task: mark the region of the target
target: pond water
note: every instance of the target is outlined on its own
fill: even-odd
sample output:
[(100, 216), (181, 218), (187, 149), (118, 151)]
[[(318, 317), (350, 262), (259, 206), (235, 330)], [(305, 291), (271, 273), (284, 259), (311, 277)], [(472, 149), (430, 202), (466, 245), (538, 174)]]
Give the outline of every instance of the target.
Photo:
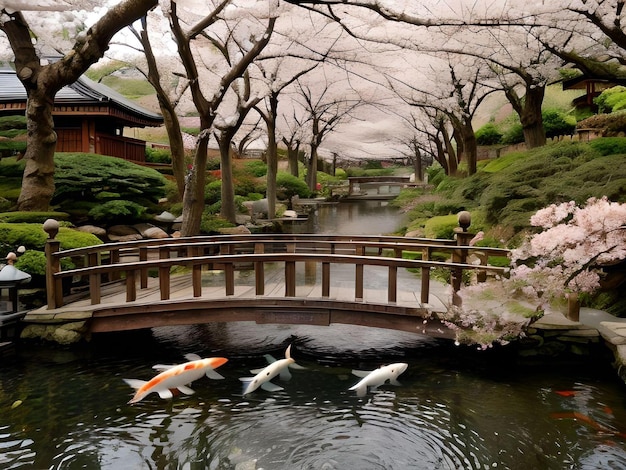
[[(408, 333), (342, 325), (323, 327), (234, 323), (152, 329), (146, 331), (96, 335), (90, 344), (66, 348), (25, 342), (3, 357), (0, 366), (0, 469), (233, 469), (238, 470), (351, 469), (626, 469), (626, 388), (610, 365), (610, 353), (600, 346), (591, 357), (531, 358), (519, 354), (514, 345), (481, 351)], [(153, 393), (135, 405), (126, 404), (134, 393), (123, 378), (148, 380), (157, 373), (152, 365), (182, 363), (186, 353), (229, 358), (218, 370), (225, 380), (199, 379), (191, 385), (196, 393), (165, 400)], [(290, 343), (294, 359), (305, 369), (293, 370), (290, 381), (272, 380), (284, 389), (273, 393), (260, 389), (243, 397), (240, 379), (267, 365), (265, 353), (280, 359)], [(384, 385), (360, 397), (348, 389), (359, 381), (351, 369), (370, 370), (391, 362), (406, 362), (409, 368), (399, 377), (400, 385)], [(367, 224), (367, 217), (361, 217), (362, 235), (393, 231), (393, 209), (387, 208), (374, 215), (388, 221)], [(337, 228), (345, 226), (341, 205), (328, 208), (339, 213)]]

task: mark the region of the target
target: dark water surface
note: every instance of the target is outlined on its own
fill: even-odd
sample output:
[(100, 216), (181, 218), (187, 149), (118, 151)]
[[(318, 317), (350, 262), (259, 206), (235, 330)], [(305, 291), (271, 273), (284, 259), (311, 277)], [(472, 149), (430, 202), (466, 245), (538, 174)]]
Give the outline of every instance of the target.
[[(154, 329), (149, 331), (97, 335), (90, 344), (70, 348), (28, 343), (0, 359), (0, 469), (233, 469), (237, 470), (348, 469), (626, 469), (626, 388), (610, 365), (610, 354), (602, 348), (591, 358), (521, 359), (513, 346), (480, 351), (408, 333), (341, 325), (322, 327), (231, 323)], [(164, 400), (153, 394), (133, 406), (126, 404), (134, 392), (122, 379), (127, 378), (147, 380), (156, 374), (152, 365), (182, 363), (186, 353), (226, 357), (230, 360), (218, 370), (225, 380), (198, 379), (191, 386), (197, 393)], [(285, 389), (274, 393), (258, 390), (244, 398), (239, 378), (267, 364), (264, 353), (281, 358), (288, 343), (293, 345), (292, 355), (305, 370), (294, 370), (290, 381), (273, 380)], [(361, 398), (348, 389), (360, 379), (351, 374), (352, 369), (371, 370), (390, 362), (406, 362), (410, 366), (400, 378), (401, 386), (385, 385)], [(389, 208), (374, 211), (375, 220), (362, 216), (359, 234), (389, 233), (398, 222)], [(333, 207), (335, 220), (348, 219), (341, 205)]]

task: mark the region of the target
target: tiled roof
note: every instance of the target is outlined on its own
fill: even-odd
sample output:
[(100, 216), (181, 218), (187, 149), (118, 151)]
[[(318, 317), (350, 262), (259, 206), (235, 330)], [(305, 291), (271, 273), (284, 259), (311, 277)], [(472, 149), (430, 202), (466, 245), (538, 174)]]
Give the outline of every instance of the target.
[[(86, 105), (107, 102), (137, 117), (153, 121), (157, 124), (162, 122), (162, 116), (138, 105), (105, 85), (97, 83), (83, 75), (73, 84), (64, 87), (55, 95), (55, 104), (63, 104)], [(11, 67), (3, 66), (0, 70), (0, 103), (10, 103), (25, 102), (27, 97), (24, 87), (17, 77), (15, 72)]]

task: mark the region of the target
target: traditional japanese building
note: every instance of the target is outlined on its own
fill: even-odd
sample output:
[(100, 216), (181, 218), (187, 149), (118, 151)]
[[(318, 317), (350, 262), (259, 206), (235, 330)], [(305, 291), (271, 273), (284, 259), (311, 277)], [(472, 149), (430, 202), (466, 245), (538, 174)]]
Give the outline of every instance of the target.
[[(113, 156), (136, 162), (145, 162), (145, 141), (124, 136), (124, 128), (162, 126), (163, 120), (161, 115), (141, 107), (110, 88), (95, 82), (83, 75), (76, 82), (61, 89), (55, 97), (53, 116), (56, 131), (58, 138), (56, 152), (85, 152)], [(0, 116), (25, 114), (27, 93), (13, 69), (7, 66), (0, 68)]]

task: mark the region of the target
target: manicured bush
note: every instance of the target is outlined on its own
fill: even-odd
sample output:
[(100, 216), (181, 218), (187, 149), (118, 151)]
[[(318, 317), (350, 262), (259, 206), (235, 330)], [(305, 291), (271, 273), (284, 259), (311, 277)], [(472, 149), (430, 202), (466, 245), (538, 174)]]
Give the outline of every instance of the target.
[[(6, 253), (16, 250), (18, 246), (23, 246), (28, 250), (35, 250), (44, 251), (45, 244), (48, 237), (41, 224), (13, 223), (0, 223), (0, 256), (6, 256)], [(83, 232), (66, 227), (61, 227), (56, 238), (60, 242), (61, 250), (84, 247), (101, 244), (102, 241), (92, 234)]]
[(611, 113), (626, 108), (626, 87), (622, 86), (615, 86), (603, 91), (598, 97), (594, 98), (594, 103), (598, 105), (598, 109), (599, 113)]
[(511, 145), (521, 143), (525, 141), (524, 137), (523, 128), (521, 123), (514, 123), (509, 129), (504, 132), (502, 139), (502, 143), (507, 145)]
[(61, 212), (38, 212), (18, 211), (13, 212), (8, 212), (0, 213), (0, 221), (7, 223), (42, 223), (51, 218), (61, 221), (62, 220), (68, 220), (69, 216), (67, 213)]
[(170, 164), (172, 162), (171, 155), (171, 151), (168, 149), (155, 148), (146, 146), (145, 152), (146, 156), (146, 161), (152, 163)]
[(479, 128), (475, 133), (476, 139), (478, 145), (484, 145), (486, 146), (498, 144), (502, 140), (503, 135), (497, 128), (494, 123), (490, 122)]
[(4, 158), (0, 160), (0, 176), (4, 176), (6, 178), (19, 178), (20, 182), (24, 173), (24, 169), (26, 166), (26, 161), (22, 160), (17, 161), (16, 157), (10, 157), (8, 158)]
[(4, 116), (0, 117), (0, 131), (3, 131), (15, 129), (19, 129), (26, 130), (27, 126), (27, 121), (25, 115), (13, 115), (11, 116)]
[(250, 161), (246, 161), (244, 165), (244, 170), (252, 175), (256, 177), (261, 177), (267, 175), (267, 164), (260, 160), (254, 160)]
[(603, 138), (595, 139), (589, 142), (589, 146), (603, 156), (619, 154), (626, 154), (626, 138), (622, 137), (607, 137)]
[(222, 218), (218, 215), (212, 214), (205, 211), (202, 216), (201, 221), (200, 229), (201, 233), (206, 234), (214, 234), (219, 233), (219, 228), (233, 227), (233, 224)]
[(286, 200), (290, 199), (296, 195), (303, 198), (307, 198), (311, 196), (311, 192), (304, 181), (288, 173), (279, 171), (277, 175), (277, 196), (279, 199)]
[(545, 131), (546, 137), (550, 138), (563, 135), (572, 135), (576, 128), (576, 123), (575, 118), (567, 116), (563, 113), (557, 110), (543, 110), (542, 115), (543, 124)]
[(205, 204), (210, 205), (220, 201), (221, 199), (221, 180), (217, 180), (209, 182), (205, 185), (204, 198)]
[(101, 223), (112, 224), (129, 223), (141, 220), (144, 218), (146, 211), (145, 207), (132, 201), (118, 200), (112, 200), (96, 206), (89, 211), (88, 215), (96, 221)]
[(55, 174), (55, 191), (51, 204), (62, 206), (68, 212), (77, 201), (91, 201), (104, 203), (111, 200), (121, 200), (132, 201), (145, 207), (151, 204), (158, 204), (159, 199), (164, 196), (166, 179), (159, 172), (153, 169), (134, 164), (119, 158), (91, 154), (77, 153), (60, 153), (55, 156), (56, 169)]
[(426, 223), (424, 227), (424, 236), (428, 238), (433, 238), (452, 239), (454, 236), (454, 228), (458, 226), (458, 217), (455, 213), (450, 215), (440, 216), (430, 218)]

